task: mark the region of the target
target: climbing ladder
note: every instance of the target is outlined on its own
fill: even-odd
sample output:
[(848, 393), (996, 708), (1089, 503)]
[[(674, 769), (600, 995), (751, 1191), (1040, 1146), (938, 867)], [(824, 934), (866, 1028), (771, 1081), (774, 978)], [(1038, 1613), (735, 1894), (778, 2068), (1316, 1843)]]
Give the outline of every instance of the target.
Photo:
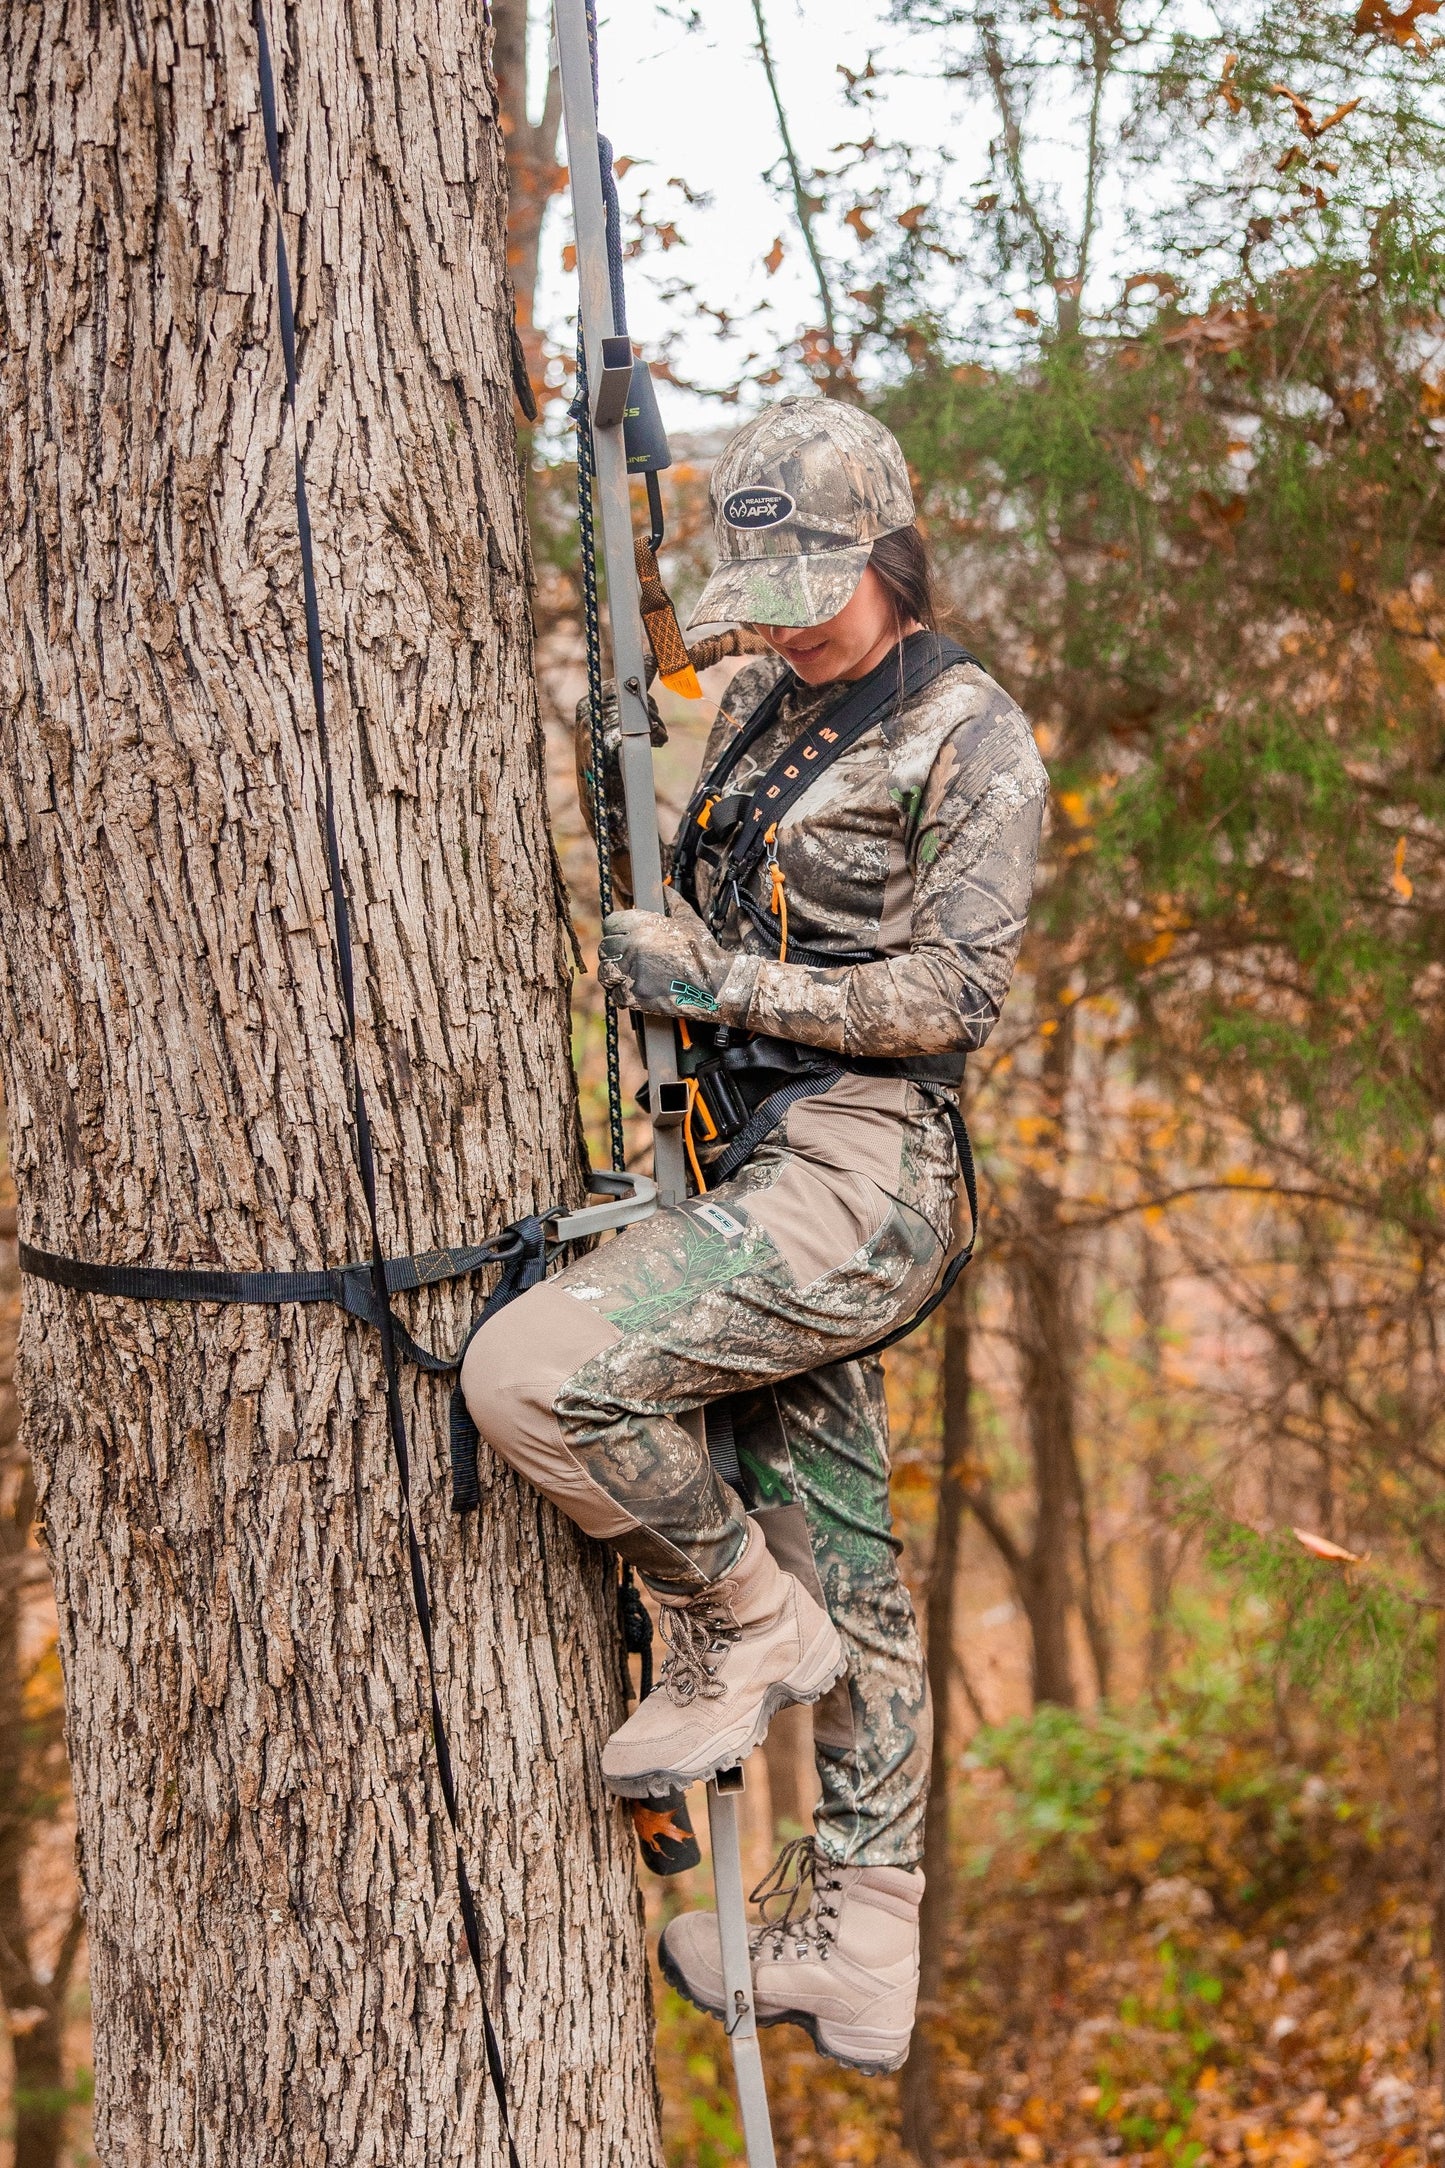
[[(639, 598), (623, 419), (633, 368), (632, 346), (615, 322), (608, 250), (620, 250), (620, 235), (609, 236), (599, 146), (595, 64), (595, 26), (588, 0), (554, 0), (556, 56), (560, 73), (579, 281), (580, 332), (588, 405), (578, 431), (591, 429), (595, 508), (601, 532), (613, 661), (621, 718), (621, 765), (635, 904), (644, 910), (665, 911), (647, 696), (647, 657)], [(735, 1768), (708, 1785), (709, 1827), (728, 2019), (743, 2132), (750, 2168), (774, 2168), (775, 2158), (755, 2013), (742, 1871), (738, 1805), (744, 1774)], [(672, 1026), (659, 1019), (645, 1020), (645, 1047), (654, 1138), (654, 1175), (661, 1203), (676, 1202), (687, 1194), (684, 1134), (687, 1094), (678, 1074)], [(599, 824), (606, 831), (598, 776)]]

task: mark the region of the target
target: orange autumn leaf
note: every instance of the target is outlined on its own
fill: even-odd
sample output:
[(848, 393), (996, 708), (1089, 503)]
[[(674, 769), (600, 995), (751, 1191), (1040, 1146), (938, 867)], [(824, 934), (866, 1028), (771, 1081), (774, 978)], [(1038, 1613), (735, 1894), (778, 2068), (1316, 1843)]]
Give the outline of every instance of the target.
[(1402, 834), (1396, 841), (1391, 886), (1397, 895), (1403, 900), (1408, 902), (1413, 896), (1414, 891), (1412, 882), (1404, 871), (1407, 848), (1407, 838)]
[(896, 223), (906, 231), (912, 233), (917, 231), (926, 215), (928, 205), (921, 203), (913, 206), (898, 215)]
[(869, 224), (864, 207), (856, 203), (845, 215), (844, 223), (854, 230), (860, 240), (866, 240), (872, 237), (876, 229)]
[(784, 245), (781, 236), (775, 238), (774, 243), (763, 259), (764, 267), (770, 277), (775, 275), (784, 260)]
[(1299, 127), (1308, 140), (1313, 141), (1340, 122), (1362, 102), (1359, 97), (1342, 105), (1324, 119), (1317, 121), (1307, 102), (1298, 94), (1283, 84), (1271, 84), (1268, 93), (1286, 100), (1292, 107)]
[(687, 1844), (690, 1832), (678, 1825), (670, 1808), (650, 1809), (639, 1802), (632, 1807), (633, 1822), (640, 1842), (644, 1844), (670, 1843)]
[(1385, 0), (1362, 0), (1353, 24), (1356, 35), (1384, 35), (1400, 46), (1412, 44), (1422, 47), (1423, 41), (1415, 26), (1419, 17), (1436, 14), (1442, 5), (1442, 0), (1406, 0), (1405, 6), (1397, 11), (1390, 8)]
[(1243, 110), (1243, 102), (1232, 82), (1238, 62), (1238, 54), (1229, 51), (1226, 55), (1220, 80), (1214, 93), (1225, 101), (1231, 113), (1238, 113)]
[(569, 242), (565, 244), (562, 253), (562, 265), (564, 272), (570, 273), (576, 269), (577, 261), (577, 250), (575, 244)]

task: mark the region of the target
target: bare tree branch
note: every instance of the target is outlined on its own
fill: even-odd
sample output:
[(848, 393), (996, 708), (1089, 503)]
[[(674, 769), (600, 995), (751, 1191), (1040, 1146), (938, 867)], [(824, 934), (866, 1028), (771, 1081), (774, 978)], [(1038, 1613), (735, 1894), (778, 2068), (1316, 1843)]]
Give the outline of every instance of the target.
[(752, 0), (758, 47), (772, 99), (790, 179), (795, 212), (815, 278), (830, 354), (828, 368), (830, 381), (836, 376), (838, 349), (836, 313), (827, 271), (816, 239), (813, 201), (805, 184), (782, 97), (767, 30), (763, 0)]

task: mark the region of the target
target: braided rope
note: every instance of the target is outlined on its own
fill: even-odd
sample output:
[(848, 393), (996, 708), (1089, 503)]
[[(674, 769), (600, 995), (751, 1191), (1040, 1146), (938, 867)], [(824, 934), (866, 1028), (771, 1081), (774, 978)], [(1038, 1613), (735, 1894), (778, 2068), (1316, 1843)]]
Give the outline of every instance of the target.
[[(590, 740), (589, 744), (600, 915), (605, 920), (613, 908), (611, 815), (606, 786), (607, 775), (603, 727), (603, 673), (594, 515), (594, 452), (587, 389), (585, 355), (579, 327), (577, 362), (577, 396), (572, 409), (577, 428), (577, 501), (583, 595)], [(621, 1090), (618, 1011), (610, 1001), (605, 1004), (605, 1048), (610, 1153), (613, 1169), (621, 1170), (626, 1165)]]

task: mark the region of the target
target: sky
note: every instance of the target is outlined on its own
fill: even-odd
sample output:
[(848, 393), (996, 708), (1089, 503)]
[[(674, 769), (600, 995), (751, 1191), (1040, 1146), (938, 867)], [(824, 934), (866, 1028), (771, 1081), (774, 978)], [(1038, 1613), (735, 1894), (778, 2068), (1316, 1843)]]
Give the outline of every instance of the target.
[[(751, 0), (705, 0), (702, 27), (690, 31), (677, 11), (648, 0), (617, 0), (599, 13), (600, 122), (618, 157), (637, 161), (620, 183), (625, 213), (648, 191), (650, 216), (673, 219), (687, 244), (628, 268), (629, 329), (649, 353), (666, 350), (678, 374), (713, 383), (727, 382), (747, 344), (733, 351), (683, 306), (669, 306), (658, 289), (673, 272), (695, 282), (708, 303), (738, 316), (766, 302), (769, 328), (758, 342), (769, 351), (819, 314), (793, 211), (763, 179), (781, 152), (777, 125), (757, 47)], [(846, 103), (839, 62), (861, 70), (871, 49), (895, 60), (902, 48), (879, 0), (767, 0), (768, 32), (794, 139), (805, 168), (825, 160), (835, 145), (867, 134), (872, 119)], [(912, 142), (941, 143), (960, 123), (946, 86), (914, 80), (887, 88), (876, 107), (891, 131)], [(571, 224), (564, 198), (552, 207), (544, 242), (537, 316), (555, 336), (565, 339), (575, 305), (575, 283), (561, 261)], [(658, 387), (669, 428), (719, 427), (738, 415), (664, 385)], [(783, 241), (783, 259), (771, 277), (763, 264), (777, 238)], [(689, 206), (673, 180), (710, 199), (708, 206)]]

